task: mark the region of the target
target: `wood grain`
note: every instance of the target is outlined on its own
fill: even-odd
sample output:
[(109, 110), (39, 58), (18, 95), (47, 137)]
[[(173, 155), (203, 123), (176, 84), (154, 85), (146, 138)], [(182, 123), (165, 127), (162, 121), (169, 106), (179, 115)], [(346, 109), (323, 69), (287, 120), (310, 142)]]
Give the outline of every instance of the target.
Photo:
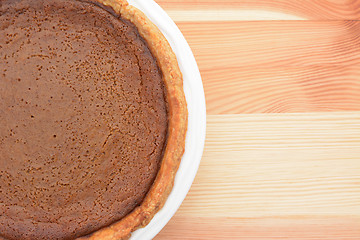
[(273, 68), (263, 67), (258, 69), (242, 67), (209, 69), (203, 71), (204, 87), (206, 91), (207, 113), (212, 114), (241, 113), (275, 113), (298, 112), (318, 112), (345, 111), (360, 110), (360, 66), (349, 67), (343, 66), (313, 66), (301, 67), (286, 66)]
[(179, 23), (178, 25), (184, 34), (193, 50), (202, 74), (206, 97), (208, 114), (227, 114), (246, 113), (340, 111), (360, 110), (360, 21), (256, 21), (250, 22)]
[(235, 237), (241, 239), (355, 239), (360, 239), (360, 112), (343, 113), (266, 114), (236, 115), (208, 115), (206, 145), (201, 166), (192, 188), (177, 214), (159, 235), (158, 239), (215, 239), (223, 236), (228, 239)]
[[(339, 20), (343, 19), (350, 20), (360, 20), (360, 0), (279, 0), (274, 1), (264, 0), (185, 0), (155, 0), (175, 19), (179, 19), (179, 15), (184, 17), (182, 10), (200, 10), (204, 11), (211, 10), (219, 11), (228, 10), (264, 10), (289, 14), (298, 16), (305, 19), (314, 20)], [(198, 11), (198, 19), (201, 19), (205, 15)], [(242, 14), (242, 12), (240, 11), (237, 13)]]
[(308, 217), (288, 217), (254, 218), (213, 217), (182, 216), (181, 214), (176, 214), (155, 240), (178, 239), (208, 239), (206, 240), (217, 239), (268, 240), (281, 239), (322, 240), (358, 240), (360, 236), (360, 217), (338, 217), (334, 216), (318, 217), (314, 216)]
[(269, 67), (327, 65), (339, 65), (346, 66), (360, 63), (360, 52), (359, 48), (360, 40), (360, 21), (263, 21), (243, 22), (239, 22), (191, 23), (179, 23), (178, 25), (192, 48), (201, 70), (229, 67), (254, 67), (265, 66)]
[(317, 240), (360, 239), (360, 21), (360, 0), (156, 0), (176, 22), (188, 41), (195, 55), (202, 75), (206, 98), (208, 118), (206, 145), (200, 169), (191, 190), (177, 213), (156, 239), (296, 239)]

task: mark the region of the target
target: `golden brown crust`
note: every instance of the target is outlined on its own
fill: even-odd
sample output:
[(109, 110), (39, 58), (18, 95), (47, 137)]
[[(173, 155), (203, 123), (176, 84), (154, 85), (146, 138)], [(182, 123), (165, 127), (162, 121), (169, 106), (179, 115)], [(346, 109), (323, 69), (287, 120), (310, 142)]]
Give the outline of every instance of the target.
[(121, 220), (88, 236), (79, 238), (83, 240), (87, 239), (89, 240), (100, 239), (104, 240), (127, 239), (133, 231), (148, 224), (156, 213), (161, 209), (172, 189), (175, 176), (185, 149), (185, 139), (187, 127), (187, 109), (183, 86), (182, 75), (180, 71), (176, 57), (169, 44), (158, 28), (138, 9), (128, 4), (126, 0), (96, 0), (104, 5), (112, 7), (121, 17), (130, 21), (138, 28), (140, 34), (147, 42), (152, 53), (157, 60), (160, 68), (162, 72), (166, 90), (166, 96), (168, 104), (168, 113), (169, 121), (167, 142), (161, 166), (153, 185), (144, 200), (142, 204)]

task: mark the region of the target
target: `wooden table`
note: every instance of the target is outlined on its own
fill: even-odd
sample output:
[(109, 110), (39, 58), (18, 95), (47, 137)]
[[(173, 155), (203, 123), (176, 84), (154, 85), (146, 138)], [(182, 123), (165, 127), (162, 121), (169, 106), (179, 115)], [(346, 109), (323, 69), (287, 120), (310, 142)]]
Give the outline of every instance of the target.
[(360, 21), (360, 0), (161, 0), (157, 0), (179, 26), (192, 48), (202, 75), (206, 98), (208, 119), (205, 151), (196, 179), (187, 197), (176, 214), (156, 239), (332, 239), (360, 239)]

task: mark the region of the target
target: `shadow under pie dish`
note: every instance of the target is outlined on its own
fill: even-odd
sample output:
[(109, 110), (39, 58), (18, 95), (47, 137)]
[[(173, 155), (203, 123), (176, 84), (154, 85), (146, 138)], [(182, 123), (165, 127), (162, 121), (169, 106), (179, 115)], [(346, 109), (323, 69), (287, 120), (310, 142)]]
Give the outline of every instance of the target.
[(50, 0), (0, 0), (0, 66), (1, 70), (0, 83), (0, 239), (119, 239), (128, 238), (132, 231), (147, 224), (164, 203), (171, 190), (174, 178), (184, 150), (187, 121), (187, 112), (181, 76), (175, 56), (166, 40), (157, 28), (138, 10), (119, 0), (106, 1)]

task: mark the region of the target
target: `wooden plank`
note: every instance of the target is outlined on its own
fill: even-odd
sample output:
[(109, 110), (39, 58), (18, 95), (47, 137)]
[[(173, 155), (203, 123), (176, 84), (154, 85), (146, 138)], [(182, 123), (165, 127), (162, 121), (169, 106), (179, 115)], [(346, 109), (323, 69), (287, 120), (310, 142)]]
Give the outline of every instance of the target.
[(255, 68), (240, 67), (207, 69), (202, 71), (203, 80), (206, 96), (207, 110), (208, 114), (265, 113), (316, 112), (347, 111), (360, 111), (360, 65), (351, 67), (337, 66), (275, 67), (260, 67), (256, 70)]
[(360, 52), (359, 48), (360, 40), (360, 21), (264, 21), (244, 22), (189, 23), (182, 23), (178, 24), (193, 50), (199, 65), (202, 70), (217, 68), (232, 67), (252, 67), (257, 70), (259, 66), (276, 67), (290, 66), (337, 65), (349, 66), (360, 63)]
[[(338, 20), (342, 19), (353, 20), (360, 20), (360, 0), (316, 0), (318, 1), (310, 0), (278, 0), (274, 1), (264, 0), (196, 0), (198, 1), (190, 0), (156, 0), (156, 2), (162, 6), (171, 16), (178, 20), (182, 20), (178, 16), (192, 16), (190, 15), (183, 15), (186, 13), (180, 11), (184, 10), (188, 11), (197, 10), (202, 10), (197, 13), (199, 20), (205, 15), (207, 10), (218, 12), (225, 10), (262, 10), (293, 15), (306, 19), (315, 20)], [(244, 12), (238, 11), (239, 14), (244, 14)], [(259, 16), (261, 20), (263, 18)]]
[(183, 204), (182, 212), (196, 212), (198, 216), (217, 215), (231, 217), (249, 217), (279, 215), (305, 215), (309, 214), (346, 215), (360, 214), (360, 112), (352, 113), (274, 114), (228, 115), (212, 115), (208, 116), (206, 145), (200, 169), (189, 196), (188, 201)]
[(298, 239), (335, 239), (360, 239), (360, 112), (343, 113), (264, 114), (238, 115), (208, 115), (206, 146), (199, 171), (192, 187), (176, 216), (157, 239), (214, 239), (223, 236), (228, 239), (233, 236), (243, 239)]
[(178, 23), (180, 28), (184, 34), (193, 50), (202, 74), (206, 97), (208, 114), (264, 113), (273, 112), (351, 111), (360, 111), (360, 48), (360, 21), (258, 21), (254, 22)]
[(336, 239), (347, 240), (358, 240), (360, 237), (360, 217), (334, 217), (330, 216), (322, 217), (290, 217), (268, 218), (241, 218), (219, 217), (208, 217), (186, 216), (178, 214), (172, 218), (168, 224), (154, 240), (162, 240), (171, 239), (175, 240), (190, 239), (208, 239), (206, 240), (217, 239), (267, 240), (284, 239), (320, 240), (332, 240)]

